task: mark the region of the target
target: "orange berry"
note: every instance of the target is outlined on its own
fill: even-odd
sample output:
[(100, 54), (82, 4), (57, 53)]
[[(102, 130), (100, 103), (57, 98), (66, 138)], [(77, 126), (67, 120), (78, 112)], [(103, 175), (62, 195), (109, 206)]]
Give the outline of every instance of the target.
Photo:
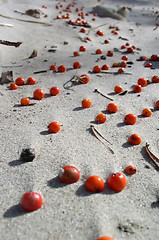
[(75, 51), (74, 54), (75, 57), (80, 55), (79, 54), (79, 53)]
[(138, 85), (142, 85), (140, 86), (145, 87), (147, 84), (147, 80), (144, 78), (139, 78), (138, 81)]
[(82, 107), (85, 108), (90, 108), (92, 104), (90, 100), (88, 99), (83, 99), (82, 103)]
[(96, 52), (96, 54), (102, 54), (102, 50), (101, 49), (97, 49)]
[(29, 77), (26, 82), (27, 85), (33, 85), (37, 82), (36, 81), (33, 77)]
[(109, 103), (107, 106), (107, 111), (110, 113), (116, 113), (118, 110), (118, 106), (114, 103)]
[(50, 93), (52, 96), (56, 96), (59, 92), (60, 91), (58, 87), (53, 87), (50, 89)]
[(159, 76), (156, 75), (152, 77), (151, 81), (154, 83), (159, 83)]
[(133, 92), (135, 93), (139, 93), (143, 90), (142, 89), (141, 85), (138, 85), (138, 84), (133, 87)]
[(125, 68), (127, 65), (128, 64), (124, 61), (123, 60), (120, 64), (120, 68), (121, 67)]
[(102, 66), (102, 70), (109, 70), (109, 66), (106, 64), (105, 64)]
[(114, 88), (115, 93), (120, 93), (124, 90), (123, 89), (120, 85), (116, 85)]
[(132, 134), (129, 138), (129, 143), (132, 145), (139, 145), (141, 142), (141, 137), (137, 134)]
[(104, 123), (106, 120), (106, 116), (102, 113), (101, 113), (97, 115), (95, 121), (100, 124)]
[(107, 54), (107, 56), (112, 57), (114, 55), (112, 51), (108, 51)]
[(103, 236), (96, 239), (97, 240), (114, 240), (114, 239), (108, 236)]
[(104, 36), (104, 33), (100, 30), (99, 30), (95, 33), (100, 36)]
[(155, 109), (158, 110), (159, 110), (159, 100), (157, 101), (156, 101), (155, 105)]
[(107, 182), (110, 189), (116, 192), (120, 192), (121, 191), (126, 187), (127, 183), (126, 177), (121, 173), (119, 172), (115, 173), (112, 173), (109, 177)]
[(50, 70), (54, 70), (52, 71), (56, 70), (56, 64), (55, 66), (54, 64), (50, 66)]
[(86, 51), (86, 48), (84, 46), (80, 46), (79, 51), (84, 52)]
[(76, 69), (81, 68), (81, 64), (78, 62), (74, 62), (73, 64), (73, 68)]
[(30, 104), (30, 102), (29, 98), (25, 97), (24, 96), (21, 100), (21, 105), (26, 106)]
[(116, 63), (113, 63), (112, 67), (119, 67), (119, 63), (115, 62)]
[(60, 65), (58, 68), (58, 72), (65, 72), (66, 71), (66, 67), (64, 65)]
[(87, 74), (83, 74), (79, 77), (79, 81), (84, 84), (87, 84), (89, 81), (89, 76)]
[(15, 83), (11, 83), (10, 87), (9, 88), (10, 90), (14, 90), (18, 89), (18, 87)]
[(96, 73), (100, 73), (101, 71), (101, 67), (97, 65), (95, 67), (94, 65), (93, 72)]
[(134, 114), (130, 113), (131, 114), (127, 114), (125, 117), (125, 123), (129, 125), (134, 125), (136, 122), (136, 116)]
[(49, 125), (49, 131), (52, 133), (57, 133), (60, 129), (60, 124), (57, 122), (51, 122)]
[(101, 178), (98, 176), (91, 176), (88, 178), (87, 179), (85, 183), (85, 186), (86, 190), (90, 191), (88, 192), (98, 193), (103, 191), (104, 189), (104, 183), (102, 179), (103, 178)]
[(142, 110), (142, 116), (146, 117), (150, 117), (152, 113), (150, 109), (148, 108), (146, 108)]
[(15, 81), (15, 84), (19, 86), (24, 85), (25, 81), (22, 77), (18, 77)]
[(67, 165), (68, 166), (63, 167), (59, 173), (59, 178), (62, 183), (70, 184), (74, 183), (78, 181), (80, 177), (80, 173), (78, 169), (76, 167)]
[(124, 169), (124, 172), (128, 174), (128, 175), (132, 175), (136, 173), (136, 168), (130, 165), (128, 166)]
[(123, 68), (119, 68), (118, 71), (118, 73), (124, 73), (124, 69)]
[(36, 89), (33, 94), (35, 99), (38, 100), (42, 100), (40, 99), (44, 98), (45, 95), (43, 90), (41, 89)]

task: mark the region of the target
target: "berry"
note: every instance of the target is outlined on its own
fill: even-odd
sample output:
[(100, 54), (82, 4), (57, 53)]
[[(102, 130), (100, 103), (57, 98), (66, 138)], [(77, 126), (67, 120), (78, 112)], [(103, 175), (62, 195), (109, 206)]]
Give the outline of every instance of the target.
[(125, 68), (127, 65), (128, 64), (124, 61), (123, 60), (120, 64), (120, 68), (121, 67)]
[(84, 46), (80, 46), (79, 51), (84, 52), (86, 51), (86, 48)]
[(31, 212), (39, 209), (40, 208), (41, 208), (43, 200), (42, 202), (42, 198), (40, 194), (35, 192), (27, 192), (25, 193), (24, 193), (20, 202), (20, 204), (21, 208), (25, 211)]
[(124, 44), (123, 46), (122, 44), (121, 49), (125, 49), (126, 48)]
[(110, 41), (106, 39), (104, 42), (105, 44), (109, 44), (110, 42)]
[(50, 132), (53, 133), (57, 133), (60, 129), (60, 124), (57, 122), (52, 122), (48, 125), (50, 126), (48, 127)]
[(79, 53), (75, 51), (74, 54), (75, 57), (79, 56)]
[(37, 82), (36, 81), (33, 77), (29, 77), (26, 82), (27, 85), (33, 85)]
[(101, 67), (97, 65), (95, 67), (94, 65), (93, 72), (96, 73), (100, 73), (101, 71)]
[(109, 103), (107, 106), (107, 111), (110, 113), (116, 113), (118, 110), (118, 106), (114, 103)]
[(147, 84), (147, 80), (144, 78), (139, 78), (138, 81), (138, 85), (142, 85), (140, 86), (145, 87)]
[(142, 89), (141, 85), (138, 85), (138, 84), (133, 87), (133, 92), (135, 93), (139, 93), (143, 90)]
[(56, 96), (59, 92), (60, 91), (58, 87), (53, 87), (50, 89), (50, 93), (52, 96)]
[(84, 84), (87, 84), (89, 81), (89, 76), (87, 74), (83, 74), (79, 77), (79, 81)]
[(97, 49), (96, 52), (96, 54), (102, 54), (102, 50), (101, 49)]
[(64, 65), (60, 65), (58, 68), (58, 72), (65, 72), (66, 71), (66, 67)]
[(95, 121), (100, 124), (104, 123), (106, 120), (106, 116), (102, 113), (101, 113), (97, 115)]
[(112, 51), (107, 51), (107, 56), (112, 57), (114, 55)]
[(104, 36), (104, 33), (100, 30), (99, 30), (95, 33), (100, 36)]
[(96, 239), (97, 240), (114, 240), (114, 239), (108, 236), (102, 236)]
[(123, 55), (121, 59), (125, 61), (129, 60), (127, 59), (129, 58), (125, 55)]
[(81, 28), (80, 31), (80, 32), (85, 33), (86, 31), (86, 29), (85, 28)]
[(158, 110), (159, 110), (159, 100), (157, 101), (156, 101), (155, 105), (155, 109)]
[(131, 47), (130, 47), (126, 49), (128, 50), (126, 51), (129, 53), (131, 53), (135, 50)]
[(90, 108), (92, 104), (90, 100), (88, 99), (83, 99), (82, 103), (82, 107), (85, 108)]
[(124, 169), (124, 172), (128, 174), (128, 175), (132, 175), (136, 173), (136, 168), (130, 165), (128, 166)]
[(88, 192), (98, 193), (103, 191), (104, 189), (104, 183), (102, 179), (103, 178), (101, 178), (98, 176), (95, 175), (93, 176), (88, 177), (85, 183), (85, 186), (86, 190), (90, 191)]
[(151, 80), (153, 84), (154, 83), (159, 83), (159, 76), (155, 75), (156, 76), (153, 76)]
[(115, 62), (116, 63), (113, 63), (112, 67), (119, 67), (119, 63)]
[(114, 88), (114, 92), (116, 93), (120, 93), (124, 90), (123, 89), (120, 85), (116, 85)]
[(134, 114), (130, 113), (131, 114), (127, 114), (125, 117), (125, 123), (128, 125), (134, 125), (136, 122), (136, 116)]
[(26, 106), (30, 104), (30, 102), (29, 98), (25, 97), (24, 96), (21, 100), (21, 104), (22, 106)]
[(25, 81), (22, 77), (18, 77), (15, 81), (15, 84), (19, 86), (24, 85)]
[(109, 66), (106, 64), (105, 64), (102, 66), (102, 70), (109, 70)]
[(107, 182), (110, 189), (116, 192), (120, 192), (121, 191), (126, 187), (127, 182), (126, 178), (122, 173), (118, 172), (116, 173), (112, 173), (109, 177)]
[(74, 62), (73, 64), (73, 68), (76, 69), (77, 69), (81, 68), (81, 64), (78, 62)]
[(152, 113), (150, 109), (148, 108), (146, 108), (142, 110), (142, 116), (146, 117), (150, 117)]
[(80, 173), (78, 169), (76, 167), (67, 165), (68, 166), (63, 167), (59, 173), (59, 178), (62, 183), (70, 184), (74, 183), (78, 181), (80, 177)]
[(34, 95), (34, 99), (39, 100), (43, 99), (45, 95), (43, 90), (41, 89), (36, 89), (33, 94)]
[(139, 145), (141, 142), (141, 137), (137, 134), (132, 134), (129, 138), (129, 143), (132, 145)]
[(56, 69), (56, 64), (55, 66), (54, 64), (50, 66), (50, 70), (51, 70), (55, 71)]
[(149, 61), (148, 63), (146, 63), (145, 67), (150, 68), (152, 67), (152, 65)]
[(15, 83), (11, 83), (10, 87), (9, 88), (10, 90), (14, 90), (18, 89), (18, 87)]
[(119, 74), (124, 73), (124, 69), (123, 68), (119, 68), (118, 71), (118, 73), (121, 73)]

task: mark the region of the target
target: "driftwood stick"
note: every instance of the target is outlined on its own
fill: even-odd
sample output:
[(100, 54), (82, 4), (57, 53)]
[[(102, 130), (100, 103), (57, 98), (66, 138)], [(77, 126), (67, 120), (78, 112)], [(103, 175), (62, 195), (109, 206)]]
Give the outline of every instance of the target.
[(13, 42), (2, 40), (0, 40), (0, 44), (6, 45), (9, 46), (19, 47), (22, 43), (23, 42)]
[[(146, 152), (150, 158), (151, 160), (157, 168), (159, 170), (159, 164), (157, 164), (155, 160), (159, 161), (159, 158), (152, 153), (149, 148), (149, 144), (146, 143), (145, 150), (146, 150)], [(154, 160), (155, 159), (155, 160)]]

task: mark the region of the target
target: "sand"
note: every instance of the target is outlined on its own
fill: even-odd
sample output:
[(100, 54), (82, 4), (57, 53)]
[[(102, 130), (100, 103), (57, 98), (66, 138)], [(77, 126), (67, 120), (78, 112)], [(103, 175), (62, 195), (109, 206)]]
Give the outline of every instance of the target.
[[(55, 19), (59, 12), (55, 7), (59, 1), (26, 1), (1, 1), (0, 14), (14, 18), (12, 19), (0, 17), (0, 23), (12, 24), (12, 27), (0, 26), (1, 40), (17, 42), (23, 42), (19, 47), (0, 45), (0, 73), (7, 71), (13, 71), (13, 80), (20, 76), (26, 79), (33, 76), (36, 80), (36, 84), (32, 86), (25, 85), (14, 91), (7, 89), (11, 83), (0, 85), (0, 147), (0, 191), (1, 215), (0, 220), (1, 238), (5, 239), (34, 240), (38, 239), (47, 240), (94, 240), (100, 236), (106, 235), (118, 240), (127, 239), (134, 240), (153, 240), (159, 238), (159, 201), (159, 183), (158, 172), (145, 151), (145, 146), (148, 142), (152, 151), (159, 157), (159, 111), (154, 111), (154, 104), (159, 98), (159, 84), (150, 84), (142, 89), (141, 93), (132, 93), (132, 87), (141, 76), (149, 80), (155, 75), (159, 75), (159, 62), (152, 62), (153, 68), (144, 68), (145, 61), (135, 61), (142, 56), (150, 58), (152, 54), (158, 54), (159, 30), (155, 25), (159, 22), (154, 11), (159, 11), (159, 5), (158, 1), (99, 1), (77, 1), (70, 14), (70, 19), (77, 20), (76, 7), (84, 7), (84, 13), (91, 12), (93, 7), (99, 5), (110, 8), (116, 11), (123, 6), (129, 7), (130, 11), (127, 17), (122, 20), (117, 20), (113, 18), (95, 17), (96, 21), (92, 21), (93, 15), (86, 17), (92, 28), (86, 28), (86, 33), (80, 33), (81, 26), (75, 27), (67, 24), (67, 19)], [(127, 165), (133, 165), (137, 170), (136, 174), (132, 176), (125, 175), (127, 179), (127, 187), (122, 191), (116, 194), (108, 188), (107, 183), (103, 192), (93, 194), (86, 191), (84, 185), (87, 178), (92, 175), (98, 175), (106, 182), (112, 172), (123, 172)], [(114, 47), (118, 49), (127, 42), (137, 47), (133, 54), (126, 54), (130, 63), (123, 71), (132, 75), (103, 73), (97, 74), (91, 72), (95, 65), (109, 64), (109, 72), (117, 72), (118, 68), (110, 68), (114, 62), (121, 62), (121, 58), (124, 53), (114, 51)], [(21, 210), (19, 203), (22, 196), (26, 191), (34, 191), (40, 193), (43, 199), (42, 208), (31, 213), (27, 213)], [(59, 169), (66, 165), (73, 165), (79, 169), (81, 176), (78, 182), (68, 185), (61, 184), (58, 178)], [(35, 148), (36, 157), (33, 162), (24, 163), (19, 160), (22, 148)], [(90, 127), (92, 123), (112, 144), (107, 144), (113, 149), (114, 154), (92, 134)], [(107, 114), (106, 107), (110, 101), (94, 91), (96, 89), (111, 97), (118, 106), (118, 112), (114, 114)], [(90, 78), (89, 84), (73, 84), (70, 89), (67, 83), (74, 75), (79, 76), (83, 74), (88, 74)], [(28, 9), (39, 9), (47, 14), (46, 18), (36, 19), (32, 17), (15, 12), (15, 10), (23, 13)], [(48, 134), (48, 124), (53, 121), (57, 121), (63, 125), (57, 134)], [(140, 134), (142, 141), (140, 145), (132, 146), (128, 143), (128, 137), (134, 133)], [(124, 116), (129, 113), (137, 115), (137, 121), (135, 125), (124, 125)], [(98, 47), (102, 49), (104, 56), (109, 49), (114, 52), (114, 56), (103, 60), (95, 52)], [(38, 88), (44, 89), (45, 98), (40, 101), (33, 99), (33, 91)], [(64, 64), (68, 70), (64, 73), (59, 73), (48, 70), (53, 63), (59, 66)], [(101, 112), (105, 113), (107, 119), (104, 124), (95, 124), (95, 116)], [(89, 98), (92, 102), (91, 108), (83, 109), (80, 104), (84, 98)], [(21, 107), (20, 102), (21, 97), (29, 97), (33, 105)], [(126, 95), (114, 94), (114, 86), (120, 84), (124, 91), (128, 91)], [(49, 89), (54, 86), (59, 86), (60, 93), (54, 97), (49, 95)], [(145, 118), (141, 116), (142, 110), (147, 107), (153, 111), (151, 117)], [(86, 52), (80, 52), (80, 57), (74, 57), (73, 52), (78, 50), (81, 45), (86, 46)], [(119, 27), (118, 35), (112, 35), (110, 25)], [(73, 69), (73, 64), (76, 60), (81, 63), (81, 69)], [(37, 57), (28, 59), (33, 50), (37, 50)], [(79, 37), (85, 38), (89, 36), (93, 41), (83, 42)], [(105, 36), (101, 37), (96, 35), (97, 30), (103, 31)], [(47, 70), (45, 73), (34, 74), (34, 71)], [(15, 19), (34, 21), (39, 23), (19, 21)], [(104, 44), (104, 39), (110, 39), (110, 44)], [(70, 1), (62, 2), (65, 9)], [(41, 7), (46, 4), (47, 9)], [(67, 13), (63, 11), (62, 15)]]

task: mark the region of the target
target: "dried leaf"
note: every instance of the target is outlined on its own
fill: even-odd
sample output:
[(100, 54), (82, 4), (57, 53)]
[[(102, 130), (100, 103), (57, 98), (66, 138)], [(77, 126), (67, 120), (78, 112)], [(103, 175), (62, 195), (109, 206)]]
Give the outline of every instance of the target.
[(41, 10), (37, 9), (29, 9), (27, 10), (26, 10), (25, 14), (26, 14), (35, 18), (39, 19), (43, 17), (47, 17), (46, 16)]
[(33, 50), (33, 51), (29, 58), (32, 58), (37, 57), (37, 50)]

